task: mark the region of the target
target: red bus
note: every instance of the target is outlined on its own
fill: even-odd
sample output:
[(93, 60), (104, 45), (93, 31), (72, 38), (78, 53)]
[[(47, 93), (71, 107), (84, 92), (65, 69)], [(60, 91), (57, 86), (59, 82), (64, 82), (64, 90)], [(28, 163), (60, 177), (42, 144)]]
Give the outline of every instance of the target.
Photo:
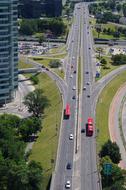
[(88, 119), (87, 126), (87, 136), (92, 136), (93, 134), (94, 129), (93, 122), (94, 124), (93, 119), (94, 118), (89, 117)]
[(65, 112), (64, 110), (64, 115), (67, 120), (70, 116), (70, 105), (68, 103), (66, 106)]

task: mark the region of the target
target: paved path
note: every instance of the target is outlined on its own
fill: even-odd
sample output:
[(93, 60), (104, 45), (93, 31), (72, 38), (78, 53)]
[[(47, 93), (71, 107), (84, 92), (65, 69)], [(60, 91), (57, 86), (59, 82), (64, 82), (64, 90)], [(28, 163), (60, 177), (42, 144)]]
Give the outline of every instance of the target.
[[(126, 94), (126, 83), (124, 83), (118, 90), (115, 95), (111, 103), (109, 113), (109, 124), (110, 140), (111, 138), (112, 142), (116, 142), (118, 145), (119, 146), (122, 159), (119, 165), (121, 166), (119, 167), (126, 169), (126, 151), (124, 147), (122, 139), (120, 134), (119, 123), (119, 115), (120, 109), (122, 102), (123, 99)], [(126, 123), (126, 117), (122, 117), (122, 128), (124, 128), (124, 123)], [(121, 116), (125, 116), (124, 112), (124, 110), (126, 114), (126, 106), (124, 106), (123, 109), (123, 115)], [(125, 138), (126, 136), (126, 130), (123, 130), (124, 134)]]

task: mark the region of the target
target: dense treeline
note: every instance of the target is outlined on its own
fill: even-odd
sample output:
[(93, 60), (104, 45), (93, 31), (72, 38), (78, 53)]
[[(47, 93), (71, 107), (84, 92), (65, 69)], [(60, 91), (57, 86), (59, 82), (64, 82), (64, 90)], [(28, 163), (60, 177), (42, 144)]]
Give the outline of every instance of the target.
[[(126, 190), (125, 183), (126, 175), (126, 171), (121, 169), (117, 164), (120, 162), (121, 158), (121, 156), (118, 145), (114, 142), (111, 142), (109, 139), (102, 147), (102, 148), (99, 155), (100, 155), (100, 167), (102, 182), (102, 186), (104, 190)], [(110, 167), (106, 169), (106, 164), (109, 164)]]
[[(42, 169), (39, 163), (34, 162), (36, 161), (31, 161), (28, 163), (26, 163), (26, 158), (24, 154), (25, 144), (24, 140), (28, 140), (30, 135), (38, 130), (38, 125), (40, 130), (40, 121), (39, 121), (35, 118), (24, 119), (20, 119), (19, 117), (12, 115), (4, 114), (0, 116), (0, 189), (3, 190), (18, 190), (16, 189), (23, 190), (40, 190), (42, 185)], [(26, 130), (25, 128), (29, 128), (30, 133), (26, 133)], [(24, 128), (25, 132), (22, 130)]]
[(47, 32), (45, 31), (50, 30), (54, 36), (58, 36), (64, 33), (65, 33), (66, 29), (66, 26), (62, 20), (62, 19), (58, 18), (60, 19), (51, 18), (53, 19), (33, 19), (31, 20), (27, 19), (23, 19), (20, 24), (20, 28), (19, 30), (20, 34), (27, 35), (32, 35), (36, 33)]
[[(108, 21), (112, 22), (119, 23), (119, 19), (120, 19), (122, 14), (119, 13), (122, 12), (123, 12), (123, 14), (126, 18), (126, 3), (122, 3), (118, 1), (114, 0), (108, 0), (110, 1), (106, 1), (101, 3), (92, 4), (89, 6), (89, 10), (90, 14), (96, 15), (95, 16), (97, 19), (97, 23), (107, 23)], [(113, 13), (116, 11), (116, 14)]]

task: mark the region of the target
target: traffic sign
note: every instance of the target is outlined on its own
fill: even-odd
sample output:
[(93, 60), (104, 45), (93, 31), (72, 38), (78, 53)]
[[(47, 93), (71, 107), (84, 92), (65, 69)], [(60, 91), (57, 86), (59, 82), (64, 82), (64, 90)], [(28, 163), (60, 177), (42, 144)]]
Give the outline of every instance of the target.
[(103, 171), (105, 175), (111, 175), (112, 171), (112, 164), (110, 163), (105, 163), (103, 166)]

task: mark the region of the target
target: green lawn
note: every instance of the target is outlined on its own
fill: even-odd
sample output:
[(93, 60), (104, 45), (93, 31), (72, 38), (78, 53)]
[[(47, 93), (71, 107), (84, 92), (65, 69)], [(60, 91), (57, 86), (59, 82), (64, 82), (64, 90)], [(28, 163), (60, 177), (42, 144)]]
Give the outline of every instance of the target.
[(32, 64), (26, 63), (22, 60), (19, 60), (18, 67), (19, 69), (32, 68), (34, 67)]
[(38, 75), (39, 79), (39, 82), (38, 87), (42, 89), (44, 91), (44, 95), (48, 98), (50, 102), (50, 106), (47, 108), (46, 108), (43, 120), (42, 119), (42, 124), (43, 128), (41, 132), (40, 131), (39, 136), (36, 142), (33, 146), (32, 153), (30, 156), (30, 159), (40, 162), (42, 166), (44, 171), (43, 188), (42, 190), (46, 190), (47, 185), (50, 177), (54, 168), (54, 164), (50, 162), (52, 161), (55, 160), (57, 151), (58, 137), (60, 125), (62, 109), (62, 105), (61, 96), (54, 82), (45, 74), (40, 74)]
[(97, 148), (98, 152), (100, 150), (102, 145), (110, 138), (109, 135), (108, 124), (109, 108), (113, 98), (115, 94), (121, 85), (125, 82), (126, 82), (126, 71), (124, 71), (111, 81), (103, 90), (99, 97), (96, 109), (96, 126), (99, 131), (97, 139)]
[[(44, 58), (38, 57), (38, 60), (35, 60), (37, 62), (45, 66), (45, 67), (49, 67), (50, 69), (49, 62), (52, 60), (56, 60), (53, 58)], [(61, 78), (64, 78), (64, 71), (62, 70), (57, 69), (59, 68), (52, 69), (51, 67), (51, 70), (58, 74)], [(31, 59), (33, 59), (34, 60), (33, 56)], [(35, 58), (36, 58), (36, 57), (35, 56)], [(60, 59), (59, 58), (59, 60), (60, 60)]]
[[(93, 27), (92, 31), (94, 38), (98, 38), (98, 34), (96, 30), (95, 31), (95, 25), (97, 25), (96, 20), (95, 18), (90, 18), (91, 23), (94, 27)], [(108, 29), (109, 28), (114, 31), (116, 31), (114, 30), (118, 27), (113, 23), (114, 24), (110, 23), (112, 24), (108, 23), (106, 24), (98, 24), (101, 25), (102, 31), (104, 28)], [(113, 35), (108, 35), (102, 32), (101, 32), (99, 36), (99, 38), (110, 39), (115, 39), (117, 38), (113, 37)], [(119, 39), (126, 39), (126, 37), (123, 35), (121, 35)]]
[(105, 65), (109, 68), (108, 69), (104, 69), (104, 66), (101, 66), (101, 77), (99, 79), (101, 78), (113, 70), (118, 68), (119, 67), (121, 66), (117, 66), (113, 65), (112, 64), (111, 58), (106, 56), (102, 56), (102, 58), (106, 59), (107, 63), (107, 65)]

